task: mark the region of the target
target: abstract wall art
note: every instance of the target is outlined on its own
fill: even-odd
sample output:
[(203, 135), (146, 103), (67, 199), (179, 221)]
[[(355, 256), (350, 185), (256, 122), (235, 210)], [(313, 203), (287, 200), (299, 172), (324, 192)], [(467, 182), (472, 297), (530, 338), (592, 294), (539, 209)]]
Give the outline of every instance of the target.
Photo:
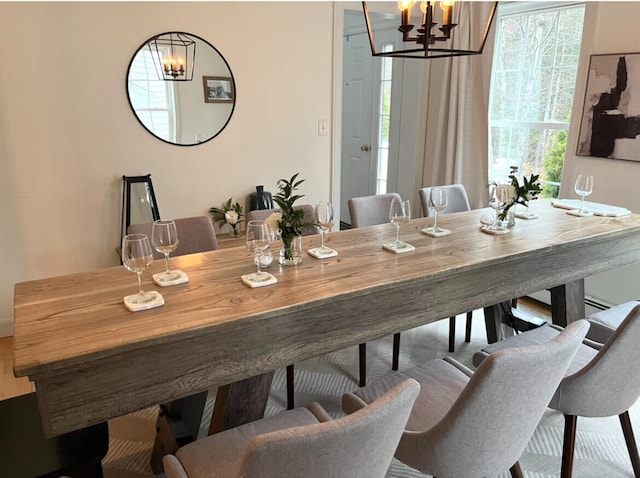
[(640, 53), (620, 53), (591, 55), (584, 103), (578, 140), (577, 155), (636, 161), (640, 161), (640, 99)]

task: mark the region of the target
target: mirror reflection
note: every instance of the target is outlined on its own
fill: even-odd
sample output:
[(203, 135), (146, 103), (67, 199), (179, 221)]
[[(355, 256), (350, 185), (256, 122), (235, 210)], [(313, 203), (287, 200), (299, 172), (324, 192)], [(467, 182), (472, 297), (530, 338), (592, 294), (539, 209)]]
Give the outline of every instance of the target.
[(127, 76), (127, 92), (130, 105), (140, 123), (153, 135), (166, 142), (177, 145), (190, 146), (209, 141), (220, 133), (227, 125), (233, 113), (235, 105), (235, 82), (230, 67), (218, 50), (205, 40), (193, 34), (185, 33), (196, 42), (193, 76), (193, 81), (168, 81), (159, 78), (154, 61), (155, 56), (148, 44), (154, 37), (147, 40), (139, 48), (130, 63)]

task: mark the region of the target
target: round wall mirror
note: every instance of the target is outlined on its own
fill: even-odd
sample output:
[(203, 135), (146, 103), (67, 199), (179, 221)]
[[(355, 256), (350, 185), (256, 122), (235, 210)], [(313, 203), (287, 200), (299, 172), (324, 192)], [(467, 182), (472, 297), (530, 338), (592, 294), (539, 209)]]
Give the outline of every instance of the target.
[(217, 49), (205, 40), (193, 34), (181, 32), (168, 32), (150, 38), (141, 45), (130, 62), (127, 75), (127, 92), (130, 105), (137, 119), (151, 134), (168, 143), (183, 146), (192, 146), (206, 142), (214, 138), (226, 127), (234, 111), (236, 94), (234, 77), (227, 62)]

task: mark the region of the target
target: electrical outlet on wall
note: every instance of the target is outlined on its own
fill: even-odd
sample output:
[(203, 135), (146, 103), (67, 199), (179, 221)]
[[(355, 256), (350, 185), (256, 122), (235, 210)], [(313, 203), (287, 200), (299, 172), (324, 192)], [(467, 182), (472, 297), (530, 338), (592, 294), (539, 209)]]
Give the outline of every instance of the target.
[(328, 134), (328, 120), (324, 119), (319, 119), (318, 122), (318, 136), (327, 136)]

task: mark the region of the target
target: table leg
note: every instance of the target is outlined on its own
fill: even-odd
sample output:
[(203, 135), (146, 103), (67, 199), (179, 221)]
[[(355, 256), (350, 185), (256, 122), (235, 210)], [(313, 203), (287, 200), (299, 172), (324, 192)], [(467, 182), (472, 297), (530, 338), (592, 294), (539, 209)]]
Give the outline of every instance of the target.
[(150, 465), (155, 475), (163, 471), (162, 459), (164, 455), (174, 453), (179, 448), (197, 439), (198, 433), (207, 396), (207, 392), (203, 392), (160, 405), (160, 409), (156, 423), (156, 435), (151, 456)]
[(209, 435), (262, 418), (266, 407), (271, 387), (274, 371), (236, 382), (219, 388), (217, 394), (209, 430)]
[(580, 279), (575, 281), (559, 286), (550, 289), (551, 295), (551, 304), (552, 320), (554, 324), (564, 327), (569, 323), (584, 318), (586, 314), (584, 300), (584, 280)]
[(488, 343), (494, 343), (504, 338), (501, 325), (503, 323), (509, 323), (511, 320), (511, 302), (502, 302), (491, 306), (484, 307), (485, 324)]

